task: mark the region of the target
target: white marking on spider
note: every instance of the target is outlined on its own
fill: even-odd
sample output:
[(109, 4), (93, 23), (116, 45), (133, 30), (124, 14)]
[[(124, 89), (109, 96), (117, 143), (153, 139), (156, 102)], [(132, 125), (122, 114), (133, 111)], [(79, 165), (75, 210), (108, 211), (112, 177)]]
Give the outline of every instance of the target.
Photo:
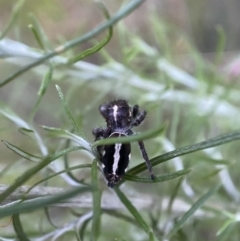
[(116, 123), (117, 120), (117, 115), (118, 107), (119, 106), (115, 105), (113, 107), (113, 116)]
[(116, 142), (115, 146), (114, 161), (112, 170), (114, 175), (115, 173), (116, 175), (116, 171), (118, 167), (118, 165), (120, 158), (120, 152), (122, 144), (120, 142), (119, 144), (117, 143)]
[(102, 163), (102, 169), (106, 168), (105, 167), (104, 163), (103, 165)]

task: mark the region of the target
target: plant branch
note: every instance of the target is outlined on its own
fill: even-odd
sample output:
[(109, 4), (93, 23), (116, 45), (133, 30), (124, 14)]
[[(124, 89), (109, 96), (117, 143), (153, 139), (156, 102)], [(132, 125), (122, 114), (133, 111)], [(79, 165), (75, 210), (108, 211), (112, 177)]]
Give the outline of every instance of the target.
[(112, 26), (122, 19), (128, 15), (144, 2), (144, 0), (133, 0), (124, 6), (114, 15), (108, 20), (102, 23), (96, 27), (91, 31), (88, 32), (84, 35), (80, 37), (74, 39), (70, 41), (65, 44), (58, 47), (53, 51), (47, 54), (30, 64), (21, 69), (10, 76), (1, 82), (0, 83), (0, 87), (2, 87), (3, 86), (30, 69), (39, 65), (49, 59), (66, 51), (75, 46), (79, 44), (81, 44), (91, 39), (110, 27)]

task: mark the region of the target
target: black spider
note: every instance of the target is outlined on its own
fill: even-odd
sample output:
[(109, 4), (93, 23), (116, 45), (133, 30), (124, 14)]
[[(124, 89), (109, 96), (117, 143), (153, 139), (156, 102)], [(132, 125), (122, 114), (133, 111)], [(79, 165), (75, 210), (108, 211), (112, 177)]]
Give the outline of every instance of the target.
[[(107, 128), (97, 128), (93, 129), (93, 135), (95, 136), (95, 140), (103, 139), (109, 137), (117, 137), (126, 136), (134, 134), (132, 130), (131, 130), (133, 126), (138, 126), (142, 123), (146, 116), (146, 111), (140, 111), (138, 105), (136, 105), (132, 108), (130, 108), (126, 100), (118, 100), (105, 104), (101, 105), (99, 108), (100, 112), (105, 119), (107, 124)], [(102, 164), (103, 172), (108, 183), (108, 187), (113, 188), (121, 179), (125, 173), (128, 166), (131, 154), (131, 147), (130, 143), (118, 143), (102, 146), (98, 146), (98, 150)], [(145, 149), (143, 141), (138, 141), (139, 146), (143, 157), (145, 161), (149, 171), (152, 179), (154, 179), (154, 175), (152, 171), (152, 167)]]

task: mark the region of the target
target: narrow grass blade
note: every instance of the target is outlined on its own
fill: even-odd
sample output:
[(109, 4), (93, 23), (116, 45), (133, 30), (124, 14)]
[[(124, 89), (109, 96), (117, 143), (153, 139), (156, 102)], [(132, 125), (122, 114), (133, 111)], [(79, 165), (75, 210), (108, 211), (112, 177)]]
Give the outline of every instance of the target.
[(119, 21), (127, 16), (144, 2), (144, 0), (132, 0), (126, 4), (115, 14), (107, 21), (104, 22), (100, 24), (92, 30), (87, 33), (84, 35), (76, 38), (55, 49), (55, 50), (49, 53), (38, 59), (32, 63), (22, 68), (18, 71), (12, 74), (12, 75), (0, 82), (0, 87), (2, 87), (5, 85), (30, 69), (39, 65), (49, 59), (66, 51), (75, 46), (83, 43), (91, 39), (99, 34), (103, 31), (107, 29), (115, 24)]
[(30, 238), (29, 240), (23, 229), (22, 224), (20, 220), (19, 214), (14, 214), (13, 217), (13, 227), (16, 234), (19, 240), (24, 241), (30, 241)]
[(107, 145), (117, 143), (127, 143), (135, 141), (144, 140), (160, 135), (165, 131), (166, 127), (166, 125), (162, 126), (161, 126), (142, 133), (130, 136), (125, 137), (113, 138), (108, 138), (99, 140), (95, 142), (92, 146), (95, 147), (101, 145)]
[(2, 142), (11, 150), (22, 157), (33, 162), (38, 162), (42, 160), (42, 158), (35, 156), (27, 152), (26, 152), (15, 146), (6, 141), (3, 140)]
[(15, 190), (24, 183), (32, 177), (32, 176), (45, 167), (50, 163), (55, 160), (69, 152), (81, 149), (81, 147), (75, 146), (76, 147), (71, 147), (63, 150), (59, 152), (52, 155), (53, 156), (48, 157), (41, 162), (39, 163), (35, 166), (29, 169), (21, 176), (16, 179), (14, 183), (5, 190), (0, 196), (0, 203), (6, 198)]
[(53, 47), (50, 42), (46, 34), (36, 17), (33, 13), (30, 13), (29, 16), (32, 22), (32, 23), (29, 27), (32, 31), (41, 49), (45, 50), (47, 52), (49, 50), (53, 50)]
[(50, 64), (48, 72), (46, 73), (44, 77), (42, 82), (41, 83), (38, 93), (39, 96), (43, 96), (45, 93), (52, 78), (53, 74), (53, 66)]
[(187, 174), (192, 170), (186, 169), (188, 170), (182, 170), (170, 173), (168, 173), (160, 175), (155, 176), (155, 179), (153, 180), (149, 177), (140, 177), (127, 175), (125, 174), (123, 178), (126, 180), (134, 182), (145, 183), (155, 183), (162, 182), (174, 179), (182, 176)]
[[(145, 221), (138, 211), (132, 204), (124, 194), (118, 187), (115, 187), (115, 189), (116, 193), (121, 201), (133, 216), (134, 217), (136, 221), (140, 226), (151, 238), (150, 240), (158, 240), (154, 235), (153, 232), (153, 230), (151, 228)], [(156, 238), (154, 239), (153, 237), (154, 237)]]
[(61, 174), (69, 171), (78, 169), (83, 168), (90, 168), (93, 166), (90, 164), (82, 164), (80, 165), (74, 166), (67, 169), (65, 169), (56, 173), (53, 174), (43, 179), (42, 179), (34, 184), (34, 185), (30, 187), (24, 195), (23, 199), (25, 199), (27, 195), (32, 189), (40, 184), (57, 176)]
[(176, 224), (175, 226), (170, 232), (167, 236), (168, 239), (174, 235), (184, 224), (197, 210), (201, 208), (202, 205), (212, 196), (217, 192), (221, 185), (217, 185), (217, 186), (211, 189), (204, 195), (199, 199), (193, 205), (183, 216)]
[(214, 52), (216, 52), (215, 59), (214, 61), (217, 66), (220, 62), (222, 58), (224, 50), (226, 46), (226, 34), (223, 27), (219, 25), (216, 28), (216, 30), (218, 34), (218, 39), (216, 47), (216, 51)]
[(20, 201), (14, 202), (6, 205), (0, 206), (0, 218), (13, 215), (13, 214), (30, 212), (40, 208), (43, 208), (54, 204), (59, 203), (67, 199), (79, 194), (91, 191), (93, 189), (90, 187), (77, 187), (66, 191), (62, 193), (45, 197), (30, 199), (32, 200)]
[(176, 198), (178, 194), (178, 192), (184, 179), (182, 176), (178, 181), (177, 185), (174, 188), (170, 197), (170, 199), (168, 203), (168, 205), (167, 212), (169, 216), (171, 213), (173, 203)]
[(135, 219), (132, 217), (127, 216), (129, 215), (124, 214), (120, 211), (111, 210), (105, 209), (103, 209), (103, 213), (113, 217), (115, 218), (122, 219), (122, 220), (127, 222), (132, 225), (136, 225), (134, 226), (139, 227), (139, 223), (137, 223)]
[[(231, 240), (231, 238), (233, 234), (237, 229), (238, 231), (238, 225), (237, 223), (233, 223), (229, 225), (224, 231), (224, 232), (219, 235), (218, 241), (227, 241)], [(238, 240), (238, 238), (235, 239)]]
[(0, 113), (13, 122), (16, 126), (21, 127), (19, 128), (31, 129), (31, 128), (26, 121), (25, 121), (18, 116), (17, 115), (17, 114), (13, 112), (9, 107), (2, 102), (0, 102)]
[(92, 192), (93, 202), (93, 216), (91, 234), (91, 239), (92, 241), (96, 241), (98, 238), (100, 233), (100, 229), (101, 207), (101, 191), (98, 186), (98, 172), (97, 161), (96, 158), (93, 162), (92, 167), (92, 186), (94, 187), (94, 191)]
[(81, 241), (82, 239), (83, 241), (84, 237), (86, 230), (87, 226), (91, 220), (93, 218), (89, 217), (88, 219), (83, 222), (81, 227), (79, 231), (79, 235)]
[(25, 128), (19, 128), (19, 130), (18, 128), (19, 132), (23, 134), (23, 135), (30, 136), (34, 134), (34, 130)]
[(21, 165), (22, 162), (23, 164), (24, 160), (20, 160), (16, 162), (11, 162), (3, 168), (1, 170), (0, 175), (0, 179), (5, 175), (7, 174), (8, 170), (13, 169), (15, 165), (16, 166)]
[(45, 75), (42, 81), (38, 92), (38, 96), (39, 96), (35, 105), (30, 115), (30, 121), (32, 122), (34, 117), (36, 113), (40, 103), (46, 91), (49, 84), (52, 79), (53, 72), (53, 68), (51, 64), (50, 65), (48, 72)]
[[(111, 25), (108, 29), (108, 33), (106, 37), (104, 39), (94, 46), (86, 50), (78, 55), (73, 57), (74, 58), (69, 59), (68, 64), (72, 64), (85, 58), (86, 57), (91, 55), (97, 52), (103, 48), (111, 39), (113, 34), (113, 28)], [(104, 4), (102, 2), (98, 2), (98, 4), (103, 13), (108, 20), (110, 17), (110, 15)]]
[[(153, 167), (159, 164), (167, 161), (176, 157), (181, 156), (195, 152), (201, 150), (225, 144), (233, 141), (240, 140), (240, 131), (237, 131), (232, 133), (218, 136), (208, 140), (192, 145), (186, 146), (164, 154), (155, 157), (150, 160), (150, 161)], [(145, 163), (141, 163), (127, 172), (127, 174), (132, 175), (136, 175), (147, 169)]]
[[(34, 130), (33, 129), (26, 121), (22, 119), (18, 116), (10, 109), (4, 104), (5, 103), (0, 102), (0, 113), (4, 115), (7, 118), (13, 122), (16, 126), (21, 128), (21, 130), (33, 130), (33, 131), (35, 135), (34, 137), (36, 142), (37, 142), (39, 148), (44, 156), (46, 156), (48, 153), (47, 147), (45, 146), (43, 141), (38, 133)], [(27, 133), (31, 133), (30, 131)]]
[(220, 235), (228, 229), (226, 228), (230, 228), (228, 227), (233, 224), (233, 222), (234, 224), (236, 220), (230, 219), (228, 219), (217, 232), (216, 235), (219, 236)]
[(56, 226), (52, 220), (50, 212), (48, 207), (45, 207), (44, 209), (44, 213), (46, 217), (47, 220), (52, 227), (56, 229), (59, 228), (57, 225)]
[(78, 133), (77, 134), (82, 136), (81, 132), (69, 108), (64, 97), (60, 87), (57, 85), (56, 84), (56, 88), (58, 92), (58, 94), (60, 98), (62, 105), (69, 120), (69, 121), (71, 124), (74, 132)]
[(25, 2), (25, 0), (19, 0), (15, 5), (11, 15), (10, 18), (10, 19), (6, 26), (3, 30), (0, 36), (0, 40), (4, 38), (7, 34), (11, 28), (18, 18), (19, 14), (20, 11)]
[(90, 144), (83, 138), (72, 133), (66, 130), (64, 130), (57, 128), (49, 127), (45, 126), (41, 126), (43, 129), (49, 132), (54, 136), (63, 138), (67, 138), (70, 139), (78, 144), (86, 150), (92, 153), (92, 149)]
[[(67, 171), (67, 175), (74, 181), (77, 183), (82, 184), (82, 181), (74, 175), (71, 171)], [(68, 155), (64, 155), (63, 160), (64, 158), (64, 166), (65, 170), (69, 170), (69, 162)], [(70, 145), (71, 140), (69, 139), (67, 139), (66, 142), (65, 149), (69, 147)]]

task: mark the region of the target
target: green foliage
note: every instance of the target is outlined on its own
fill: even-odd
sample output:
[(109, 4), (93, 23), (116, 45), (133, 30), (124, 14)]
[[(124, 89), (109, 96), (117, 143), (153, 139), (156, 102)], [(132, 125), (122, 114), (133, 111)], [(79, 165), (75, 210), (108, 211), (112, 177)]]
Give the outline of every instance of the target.
[[(238, 106), (240, 99), (240, 94), (236, 83), (229, 83), (229, 76), (223, 74), (219, 68), (226, 42), (226, 37), (222, 28), (217, 26), (218, 38), (214, 62), (207, 61), (182, 32), (175, 29), (153, 12), (148, 19), (150, 39), (131, 31), (122, 23), (115, 25), (139, 7), (145, 1), (141, 0), (131, 0), (110, 17), (106, 6), (99, 4), (106, 20), (88, 32), (67, 41), (63, 40), (58, 48), (54, 46), (35, 14), (28, 15), (31, 22), (29, 26), (39, 49), (30, 48), (19, 41), (15, 41), (5, 38), (17, 22), (26, 3), (18, 1), (14, 7), (8, 22), (1, 33), (0, 50), (0, 57), (8, 61), (15, 57), (14, 65), (20, 65), (1, 77), (0, 86), (3, 91), (9, 87), (7, 96), (1, 93), (0, 112), (1, 116), (0, 131), (2, 142), (2, 164), (1, 183), (9, 184), (0, 186), (0, 218), (5, 221), (12, 216), (13, 231), (0, 231), (0, 240), (32, 240), (36, 238), (40, 240), (165, 240), (206, 240), (203, 233), (215, 240), (237, 240), (239, 236), (238, 225), (238, 204), (240, 200), (240, 194), (235, 184), (239, 178), (239, 143), (240, 135)], [(136, 103), (148, 111), (148, 117), (140, 132), (132, 136), (117, 138), (108, 138), (92, 142), (91, 130), (98, 125), (104, 125), (98, 110), (100, 104), (116, 98), (125, 98), (132, 104)], [(99, 156), (96, 150), (97, 145), (132, 142), (133, 155), (129, 169), (121, 182), (113, 189), (108, 189), (98, 167)], [(134, 141), (144, 140), (147, 148), (156, 178), (152, 180), (149, 176), (146, 165), (135, 151)], [(115, 46), (119, 55), (115, 59), (107, 47), (113, 36), (113, 30), (119, 41)], [(178, 41), (183, 43), (186, 53), (180, 62), (174, 51)], [(73, 51), (74, 46), (80, 47), (89, 40), (97, 44), (77, 54)], [(83, 61), (94, 56), (105, 62), (97, 65)], [(184, 67), (185, 60), (193, 65), (188, 72)], [(94, 39), (101, 33), (105, 34), (101, 40)]]

